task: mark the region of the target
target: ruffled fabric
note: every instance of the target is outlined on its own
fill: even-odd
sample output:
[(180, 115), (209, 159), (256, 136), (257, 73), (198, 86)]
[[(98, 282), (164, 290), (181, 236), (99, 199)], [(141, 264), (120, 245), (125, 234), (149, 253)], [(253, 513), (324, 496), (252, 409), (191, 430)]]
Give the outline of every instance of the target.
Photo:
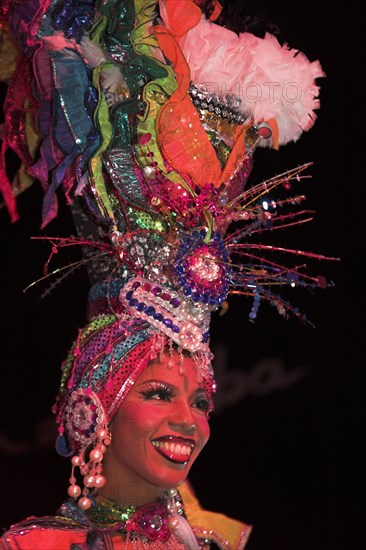
[[(271, 212), (264, 212), (255, 199), (262, 196), (266, 185), (245, 189), (256, 145), (281, 145), (295, 140), (314, 124), (318, 90), (314, 79), (324, 75), (318, 62), (310, 63), (303, 54), (280, 45), (269, 33), (262, 39), (247, 33), (238, 35), (205, 19), (196, 0), (111, 0), (100, 3), (93, 0), (29, 0), (22, 2), (3, 1), (0, 7), (0, 20), (6, 30), (0, 45), (7, 46), (10, 37), (18, 43), (4, 74), (9, 83), (4, 109), (6, 113), (0, 157), (0, 191), (14, 221), (17, 217), (14, 196), (35, 178), (41, 183), (44, 193), (42, 220), (43, 229), (57, 214), (57, 198), (61, 190), (74, 208), (81, 202), (94, 224), (91, 239), (89, 229), (85, 230), (91, 249), (94, 242), (114, 232), (153, 231), (170, 243), (163, 256), (155, 255), (160, 268), (166, 265), (162, 259), (180, 249), (183, 232), (206, 227), (207, 233), (194, 235), (187, 249), (196, 256), (213, 236), (224, 235), (232, 221), (245, 221), (240, 239), (225, 237), (224, 246), (250, 263), (243, 270), (234, 263), (229, 278), (232, 286), (256, 297), (250, 316), (255, 319), (259, 296), (275, 305), (281, 313), (288, 311), (298, 314), (287, 302), (267, 291), (267, 284), (290, 283), (294, 274), (266, 260), (266, 277), (249, 262), (259, 263), (258, 254), (246, 241), (253, 233), (289, 225), (289, 215), (278, 214), (275, 200)], [(125, 253), (135, 240), (120, 240), (108, 249), (128, 263), (128, 269), (139, 271), (138, 255)], [(186, 291), (217, 305), (223, 297), (221, 289), (215, 297), (196, 291), (196, 283), (183, 265), (182, 283), (189, 286)], [(8, 148), (17, 154), (22, 164), (17, 176), (18, 186), (8, 180), (5, 159)], [(93, 281), (103, 280), (106, 273), (102, 262), (90, 261), (88, 269)], [(320, 286), (319, 278), (304, 277), (302, 283)], [(242, 98), (240, 114), (236, 101), (229, 101), (231, 93)], [(289, 171), (285, 179), (298, 178), (298, 171)], [(277, 187), (282, 180), (273, 178), (270, 186)], [(99, 225), (103, 227), (103, 237), (96, 231)], [(260, 244), (258, 249), (263, 253), (268, 249)], [(222, 262), (219, 252), (214, 261)], [(303, 276), (296, 270), (296, 281)], [(204, 84), (208, 92), (201, 93)]]
[[(178, 40), (189, 66), (193, 83), (198, 86), (203, 86), (213, 93), (223, 96), (233, 94), (241, 98), (241, 109), (246, 113), (250, 113), (255, 123), (275, 119), (279, 132), (279, 146), (297, 140), (304, 131), (308, 131), (313, 125), (316, 119), (314, 111), (320, 107), (318, 98), (319, 88), (314, 79), (325, 76), (319, 61), (310, 62), (304, 54), (279, 43), (273, 35), (267, 33), (263, 39), (248, 33), (237, 34), (201, 17), (201, 21)], [(163, 20), (168, 28), (174, 28), (170, 18)], [(268, 145), (268, 141), (262, 140), (261, 145)]]
[[(15, 197), (31, 185), (33, 178), (27, 173), (27, 169), (33, 161), (38, 144), (38, 136), (34, 122), (34, 118), (37, 107), (36, 103), (32, 97), (32, 92), (30, 82), (30, 63), (27, 57), (23, 55), (20, 48), (12, 38), (10, 30), (6, 24), (1, 22), (0, 33), (0, 57), (1, 61), (0, 80), (8, 83), (8, 89), (4, 103), (5, 122), (0, 128), (0, 140), (2, 141), (0, 151), (0, 190), (12, 221), (16, 221), (19, 217), (16, 205)], [(6, 153), (9, 148), (15, 151), (21, 162), (20, 167), (11, 183), (9, 179), (6, 166)]]
[(219, 161), (213, 148), (201, 123), (197, 112), (188, 94), (189, 80), (189, 71), (180, 49), (171, 34), (166, 32), (164, 28), (158, 27), (155, 32), (162, 50), (173, 65), (179, 87), (162, 108), (157, 119), (158, 139), (159, 146), (172, 167), (179, 173), (188, 174), (198, 186), (202, 186), (208, 181), (217, 185), (221, 172)]
[[(27, 5), (4, 3), (0, 17), (10, 21), (11, 29), (26, 54), (14, 55), (7, 66), (6, 79), (12, 77), (6, 101), (7, 114), (0, 157), (0, 189), (13, 220), (18, 219), (14, 196), (30, 185), (35, 177), (41, 182), (45, 195), (42, 227), (46, 226), (57, 214), (57, 189), (62, 186), (67, 196), (82, 195), (93, 207), (93, 216), (116, 226), (113, 208), (106, 191), (102, 163), (115, 147), (115, 135), (122, 135), (122, 128), (112, 136), (116, 123), (126, 128), (130, 114), (136, 114), (136, 134), (139, 141), (146, 133), (151, 136), (148, 147), (140, 146), (136, 152), (136, 160), (141, 168), (149, 167), (152, 153), (159, 171), (173, 189), (183, 188), (192, 197), (208, 183), (218, 188), (229, 181), (238, 170), (246, 153), (245, 138), (247, 128), (253, 123), (267, 122), (272, 127), (272, 138), (259, 140), (259, 145), (277, 146), (296, 140), (313, 125), (316, 117), (314, 110), (319, 107), (317, 78), (324, 75), (318, 62), (310, 63), (303, 54), (280, 45), (271, 34), (262, 39), (245, 32), (240, 36), (205, 19), (193, 0), (159, 0), (159, 12), (163, 25), (153, 24), (158, 0), (136, 0), (133, 17), (127, 10), (116, 40), (121, 41), (124, 61), (114, 51), (106, 22), (114, 17), (108, 3), (103, 6), (101, 18), (97, 19), (94, 3), (90, 0), (82, 7), (74, 0), (69, 0), (64, 10), (61, 3), (49, 12), (50, 0), (30, 0)], [(211, 92), (223, 95), (236, 94), (242, 99), (241, 109), (248, 115), (248, 125), (238, 127), (230, 153), (224, 162), (219, 157), (189, 95), (189, 86), (192, 81), (198, 86), (205, 85)], [(16, 152), (22, 163), (15, 182), (8, 181), (5, 166), (5, 155), (8, 148)], [(141, 114), (138, 96), (138, 81), (144, 83), (145, 112)], [(134, 100), (121, 102), (117, 92), (128, 87)], [(108, 94), (116, 96), (118, 105), (109, 110)], [(114, 169), (113, 178), (122, 184), (122, 169), (118, 177)], [(21, 81), (26, 74), (25, 86), (18, 86), (17, 75)], [(9, 41), (2, 39), (2, 51)], [(156, 101), (156, 97), (165, 97), (164, 101)], [(87, 36), (94, 19), (93, 31)]]
[(219, 160), (206, 132), (200, 120), (199, 115), (188, 93), (189, 85), (192, 79), (192, 71), (188, 59), (186, 59), (180, 46), (180, 39), (189, 33), (201, 23), (200, 9), (190, 0), (167, 0), (159, 2), (160, 14), (166, 26), (155, 26), (154, 31), (160, 48), (173, 67), (178, 87), (161, 109), (157, 118), (158, 143), (161, 150), (172, 168), (179, 174), (184, 174), (189, 176), (197, 187), (202, 188), (208, 182), (216, 187), (227, 182), (232, 175), (237, 171), (245, 154), (245, 144), (244, 137), (246, 128), (239, 127), (235, 139), (235, 143), (224, 168), (221, 168)]

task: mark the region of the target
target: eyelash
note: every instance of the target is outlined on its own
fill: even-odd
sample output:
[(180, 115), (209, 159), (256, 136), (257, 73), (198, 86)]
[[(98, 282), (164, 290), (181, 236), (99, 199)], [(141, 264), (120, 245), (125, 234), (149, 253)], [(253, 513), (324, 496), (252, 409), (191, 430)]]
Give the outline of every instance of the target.
[(160, 400), (167, 401), (174, 397), (174, 393), (171, 388), (171, 387), (165, 384), (161, 383), (157, 383), (155, 384), (151, 384), (144, 389), (140, 392), (143, 396), (145, 400), (151, 399), (156, 395), (158, 395)]
[[(152, 399), (156, 396), (158, 396), (158, 400), (169, 401), (175, 396), (175, 392), (173, 391), (171, 387), (163, 383), (157, 383), (155, 384), (151, 384), (144, 389), (140, 392), (145, 400)], [(199, 394), (196, 398), (194, 402), (195, 407), (207, 415), (212, 411), (213, 407), (212, 402), (204, 395)]]

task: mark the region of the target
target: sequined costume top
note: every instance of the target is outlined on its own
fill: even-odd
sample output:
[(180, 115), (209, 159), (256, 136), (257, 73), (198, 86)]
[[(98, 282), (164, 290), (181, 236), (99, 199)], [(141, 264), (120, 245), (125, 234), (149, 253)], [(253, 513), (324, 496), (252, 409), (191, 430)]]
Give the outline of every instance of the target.
[[(56, 516), (32, 517), (12, 526), (0, 539), (0, 550), (109, 550), (142, 549), (146, 548), (179, 550), (186, 548), (177, 540), (169, 526), (169, 515), (162, 502), (139, 508), (134, 512), (133, 507), (127, 508), (117, 516), (121, 509), (118, 505), (106, 507), (97, 496), (91, 509), (87, 512), (82, 511), (71, 499), (65, 502), (58, 511)], [(222, 514), (203, 510), (190, 485), (186, 482), (180, 488), (181, 513), (189, 522), (197, 539), (198, 549), (219, 548), (223, 550), (239, 550), (244, 549), (252, 527)], [(127, 525), (130, 521), (131, 531)]]

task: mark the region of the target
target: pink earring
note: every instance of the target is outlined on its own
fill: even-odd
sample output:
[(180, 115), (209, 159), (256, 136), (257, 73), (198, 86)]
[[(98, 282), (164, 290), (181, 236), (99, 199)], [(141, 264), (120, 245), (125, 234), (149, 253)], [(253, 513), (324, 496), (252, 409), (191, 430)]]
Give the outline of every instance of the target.
[[(102, 474), (102, 462), (104, 454), (111, 441), (111, 436), (108, 430), (104, 410), (97, 395), (88, 388), (80, 388), (72, 393), (65, 410), (65, 424), (68, 436), (75, 444), (75, 446), (80, 448), (80, 452), (71, 458), (72, 469), (68, 491), (69, 496), (78, 500), (78, 506), (86, 511), (91, 505), (91, 501), (89, 497), (91, 491), (103, 487), (106, 483), (106, 479)], [(83, 478), (83, 490), (77, 483), (75, 475), (75, 467), (78, 467)]]
[[(102, 460), (105, 452), (111, 441), (111, 437), (109, 433), (105, 428), (101, 428), (96, 433), (96, 444), (93, 449), (89, 452), (88, 461), (86, 461), (85, 450), (78, 455), (73, 456), (71, 460), (72, 466), (72, 471), (70, 479), (70, 485), (68, 489), (68, 495), (78, 501), (78, 506), (84, 510), (88, 509), (92, 505), (89, 496), (91, 490), (102, 488), (106, 483), (106, 478), (102, 474)], [(79, 467), (80, 472), (83, 476), (83, 490), (76, 482), (75, 471), (75, 467)]]

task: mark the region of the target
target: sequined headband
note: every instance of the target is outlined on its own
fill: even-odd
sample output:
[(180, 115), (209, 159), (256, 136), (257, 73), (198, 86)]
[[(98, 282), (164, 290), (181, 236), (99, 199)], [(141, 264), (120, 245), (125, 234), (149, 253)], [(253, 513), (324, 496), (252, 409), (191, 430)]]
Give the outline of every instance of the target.
[[(203, 336), (202, 329), (193, 316), (187, 317), (187, 303), (178, 292), (174, 292), (162, 284), (155, 286), (140, 277), (125, 280), (121, 279), (94, 285), (89, 294), (89, 322), (76, 339), (63, 365), (60, 391), (54, 408), (61, 437), (58, 443), (58, 449), (61, 454), (67, 454), (71, 451), (79, 452), (90, 447), (101, 424), (108, 425), (123, 400), (140, 374), (149, 363), (168, 348), (172, 349), (173, 344), (180, 351), (186, 350), (192, 353), (196, 363), (198, 382), (204, 381), (209, 396), (215, 390), (215, 386), (211, 364), (212, 354), (208, 346), (208, 338)], [(84, 414), (81, 432), (70, 418), (80, 418), (79, 407), (84, 407), (87, 412), (91, 405), (100, 412), (94, 422), (92, 412)], [(118, 312), (111, 310), (111, 300), (118, 295), (119, 304)], [(63, 436), (66, 428), (67, 441)], [(207, 321), (207, 315), (202, 317)]]

